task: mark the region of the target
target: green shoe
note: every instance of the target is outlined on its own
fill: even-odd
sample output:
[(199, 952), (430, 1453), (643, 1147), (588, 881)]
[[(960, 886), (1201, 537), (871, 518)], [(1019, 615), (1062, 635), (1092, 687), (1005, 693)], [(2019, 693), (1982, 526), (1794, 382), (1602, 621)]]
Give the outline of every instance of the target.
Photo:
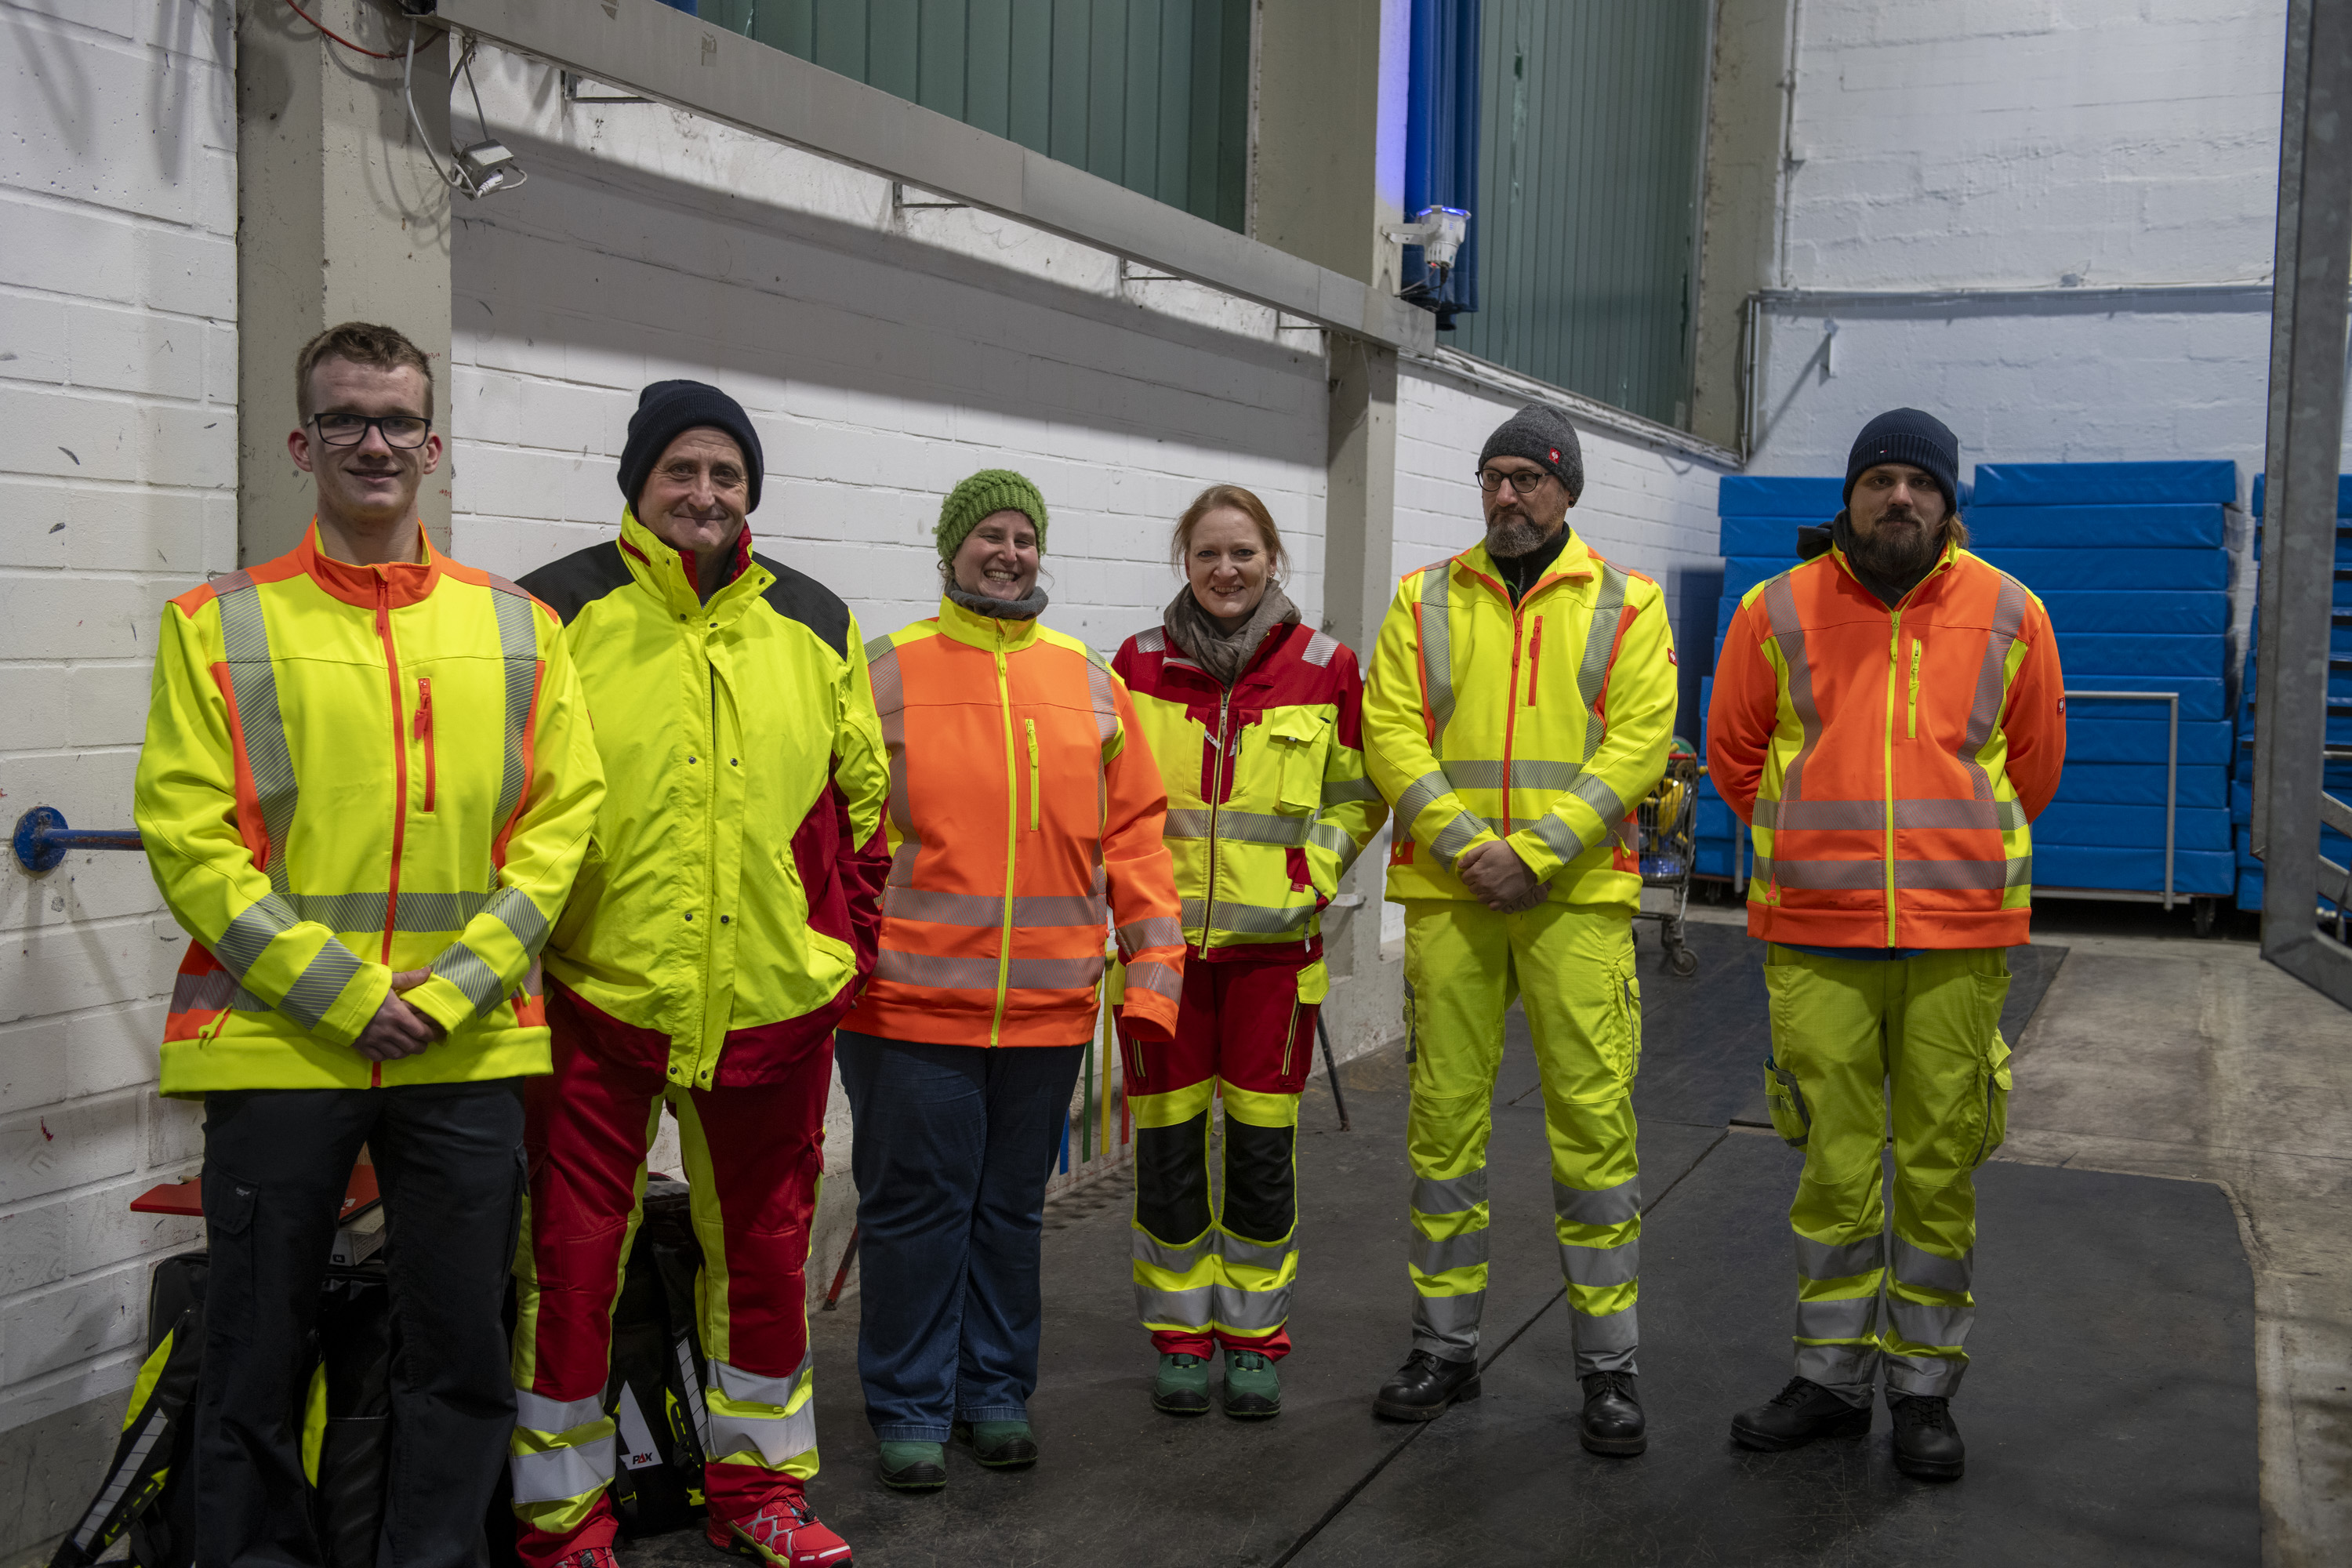
[(1024, 1420), (998, 1420), (972, 1423), (958, 1422), (953, 1428), (955, 1438), (971, 1446), (976, 1460), (984, 1467), (998, 1468), (1022, 1468), (1034, 1464), (1041, 1455), (1030, 1424)]
[(1232, 1418), (1249, 1420), (1269, 1419), (1280, 1415), (1281, 1394), (1279, 1377), (1274, 1362), (1260, 1352), (1227, 1349), (1223, 1387), (1223, 1411)]
[(1152, 1395), (1153, 1406), (1161, 1412), (1181, 1416), (1203, 1415), (1210, 1407), (1208, 1366), (1204, 1359), (1188, 1354), (1160, 1354)]
[(938, 1443), (886, 1441), (880, 1444), (879, 1478), (885, 1486), (899, 1491), (926, 1491), (943, 1489), (948, 1479), (944, 1463), (943, 1446)]

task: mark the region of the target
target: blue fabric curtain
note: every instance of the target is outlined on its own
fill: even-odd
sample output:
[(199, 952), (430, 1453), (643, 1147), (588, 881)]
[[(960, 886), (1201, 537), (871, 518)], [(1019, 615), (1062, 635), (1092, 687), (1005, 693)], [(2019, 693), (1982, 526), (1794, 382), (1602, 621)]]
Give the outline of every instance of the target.
[(1420, 246), (1403, 247), (1404, 297), (1436, 313), (1439, 331), (1452, 331), (1455, 314), (1477, 310), (1479, 133), (1481, 89), (1480, 0), (1412, 0), (1404, 203), (1407, 220), (1426, 206), (1444, 205), (1472, 210), (1466, 237), (1441, 286), (1424, 265)]

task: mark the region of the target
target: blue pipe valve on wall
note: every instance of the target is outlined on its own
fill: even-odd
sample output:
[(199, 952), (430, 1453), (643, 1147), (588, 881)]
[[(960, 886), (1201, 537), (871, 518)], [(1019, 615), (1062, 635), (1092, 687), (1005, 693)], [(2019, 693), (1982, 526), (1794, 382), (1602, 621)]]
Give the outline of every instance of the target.
[(68, 852), (78, 849), (137, 850), (144, 848), (136, 829), (74, 830), (68, 828), (64, 816), (54, 808), (37, 805), (21, 815), (15, 826), (11, 843), (20, 865), (28, 872), (47, 872), (61, 863)]

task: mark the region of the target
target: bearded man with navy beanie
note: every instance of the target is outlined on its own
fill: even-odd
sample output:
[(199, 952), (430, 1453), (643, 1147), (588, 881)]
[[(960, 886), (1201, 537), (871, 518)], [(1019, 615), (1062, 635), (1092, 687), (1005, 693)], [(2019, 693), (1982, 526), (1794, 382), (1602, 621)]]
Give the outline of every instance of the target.
[[(645, 387), (618, 467), (625, 508), (619, 538), (556, 561), (523, 580), (562, 619), (614, 794), (597, 822), (586, 868), (544, 951), (554, 1072), (528, 1088), (525, 1142), (531, 1157), (512, 1361), (519, 1416), (510, 1450), (518, 1556), (527, 1568), (615, 1568), (614, 1417), (605, 1413), (614, 1298), (641, 1211), (646, 1152), (665, 1104), (677, 1121), (703, 1268), (697, 1299), (707, 1375), (701, 1484), (711, 1544), (782, 1568), (847, 1568), (851, 1548), (816, 1518), (804, 1493), (818, 1462), (804, 1281), (832, 1071), (833, 1031), (877, 961), (888, 772), (856, 622), (840, 598), (793, 567), (752, 553), (747, 519), (761, 498), (764, 453), (751, 418), (734, 397), (701, 382), (674, 379)], [(659, 1429), (666, 1417), (622, 1391), (622, 1434)]]

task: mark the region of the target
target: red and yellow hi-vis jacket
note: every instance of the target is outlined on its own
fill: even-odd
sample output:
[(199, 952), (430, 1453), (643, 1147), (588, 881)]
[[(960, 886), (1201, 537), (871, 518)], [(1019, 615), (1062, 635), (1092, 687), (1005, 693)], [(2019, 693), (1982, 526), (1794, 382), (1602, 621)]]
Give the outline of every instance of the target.
[(1166, 837), (1173, 858), (1185, 936), (1197, 962), (1224, 956), (1261, 960), (1290, 955), (1304, 964), (1320, 956), (1320, 911), (1338, 893), (1340, 880), (1386, 817), (1386, 807), (1364, 770), (1361, 732), (1362, 688), (1353, 653), (1333, 637), (1293, 622), (1272, 630), (1230, 689), (1203, 671), (1158, 626), (1126, 640), (1112, 664), (1127, 684), (1169, 795)]
[(879, 961), (859, 1005), (841, 1026), (888, 1038), (974, 1047), (1074, 1045), (1092, 1038), (1105, 963), (1105, 921), (1113, 917), (1126, 968), (1121, 1017), (1130, 1034), (1157, 1040), (1173, 1034), (1185, 949), (1164, 831), (1166, 795), (1125, 685), (1086, 644), (1032, 621), (982, 616), (943, 599), (939, 615), (868, 644), (867, 659), (891, 770), (887, 832), (893, 858), (884, 895)]
[[(605, 789), (572, 662), (554, 616), (515, 584), (426, 551), (424, 563), (358, 567), (321, 555), (314, 527), (293, 552), (180, 595), (164, 609), (145, 742), (137, 771), (136, 816), (152, 871), (173, 916), (194, 938), (177, 979), (163, 1050), (162, 1092), (181, 1095), (244, 1089), (352, 1088), (487, 1079), (549, 1070), (549, 1040), (537, 984), (537, 955), (568, 894)], [(404, 997), (448, 1032), (425, 1053), (377, 1064), (348, 1048), (384, 1001), (394, 973), (424, 967), (434, 976)]]
[(1404, 575), (1381, 629), (1363, 711), (1367, 768), (1397, 817), (1386, 894), (1392, 900), (1473, 898), (1453, 868), (1464, 850), (1500, 837), (1558, 902), (1638, 904), (1642, 879), (1626, 817), (1664, 774), (1677, 696), (1672, 642), (1661, 590), (1652, 579), (1611, 564), (1572, 534), (1549, 569), (1515, 605), (1485, 544)]
[(1968, 552), (1948, 546), (1935, 569), (1891, 609), (1855, 579), (1837, 549), (1751, 589), (1735, 616), (1717, 665), (1708, 721), (1709, 771), (1723, 799), (1753, 827), (1756, 861), (1748, 895), (1750, 934), (1783, 943), (1869, 948), (1969, 948), (2014, 945), (2029, 939), (2032, 820), (2048, 805), (2059, 784), (2065, 747), (2063, 672), (2045, 607), (2023, 584)]
[(748, 531), (739, 537), (730, 579), (704, 602), (696, 586), (696, 565), (625, 511), (620, 538), (575, 552), (529, 574), (524, 581), (563, 621), (609, 786), (588, 858), (547, 949), (547, 968), (606, 1058), (663, 1072), (671, 1083), (704, 1089), (771, 1083), (830, 1037), (875, 962), (878, 894), (886, 863), (880, 824), (888, 777), (856, 618), (839, 597), (792, 566), (751, 553)]

